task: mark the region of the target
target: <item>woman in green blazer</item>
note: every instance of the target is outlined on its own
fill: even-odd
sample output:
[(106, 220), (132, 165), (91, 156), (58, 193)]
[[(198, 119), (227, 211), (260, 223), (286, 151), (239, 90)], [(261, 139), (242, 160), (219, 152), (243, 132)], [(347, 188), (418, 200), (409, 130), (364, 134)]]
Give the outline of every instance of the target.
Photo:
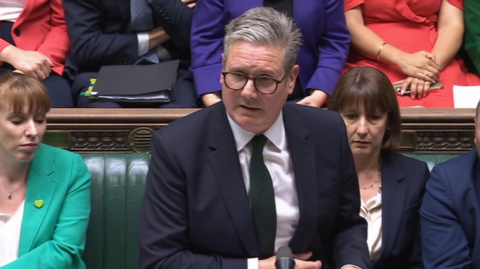
[(62, 268), (75, 269), (86, 268), (81, 258), (85, 244), (86, 233), (90, 212), (90, 175), (82, 159), (79, 155), (40, 143), (46, 130), (46, 114), (50, 108), (50, 101), (47, 91), (41, 82), (27, 76), (10, 72), (0, 75), (0, 269), (58, 269)]

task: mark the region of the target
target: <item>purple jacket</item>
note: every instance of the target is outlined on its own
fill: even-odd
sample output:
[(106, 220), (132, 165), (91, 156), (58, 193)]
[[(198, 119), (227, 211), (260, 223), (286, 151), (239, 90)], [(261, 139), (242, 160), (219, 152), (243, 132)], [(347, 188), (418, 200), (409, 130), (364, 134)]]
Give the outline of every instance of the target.
[[(300, 67), (300, 80), (307, 96), (311, 89), (319, 89), (331, 95), (344, 66), (345, 61), (349, 51), (350, 35), (346, 25), (344, 14), (344, 0), (295, 0), (294, 5), (294, 19), (297, 26), (301, 29), (304, 43), (301, 48), (297, 60)], [(239, 16), (249, 9), (263, 5), (263, 0), (202, 0), (197, 2), (197, 6), (194, 13), (191, 40), (192, 62), (192, 69), (194, 76), (197, 94), (200, 95), (221, 90), (220, 78), (222, 66), (221, 62), (223, 50), (224, 27), (230, 20)]]

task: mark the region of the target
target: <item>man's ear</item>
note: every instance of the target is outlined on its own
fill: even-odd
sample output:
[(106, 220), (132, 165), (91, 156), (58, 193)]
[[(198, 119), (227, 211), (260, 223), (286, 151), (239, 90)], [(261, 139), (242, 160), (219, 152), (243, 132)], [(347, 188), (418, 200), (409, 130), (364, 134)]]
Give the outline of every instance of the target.
[(295, 64), (290, 73), (288, 79), (288, 94), (290, 94), (293, 92), (295, 85), (297, 77), (299, 73), (299, 66)]
[[(477, 118), (476, 116), (474, 121), (475, 123), (475, 133), (478, 132), (477, 129)], [(475, 144), (475, 146), (478, 146), (477, 141), (477, 136), (475, 135), (473, 139), (473, 141)]]
[[(224, 70), (225, 64), (225, 60), (224, 53), (222, 53), (222, 71)], [(220, 84), (223, 84), (223, 74), (220, 74)]]

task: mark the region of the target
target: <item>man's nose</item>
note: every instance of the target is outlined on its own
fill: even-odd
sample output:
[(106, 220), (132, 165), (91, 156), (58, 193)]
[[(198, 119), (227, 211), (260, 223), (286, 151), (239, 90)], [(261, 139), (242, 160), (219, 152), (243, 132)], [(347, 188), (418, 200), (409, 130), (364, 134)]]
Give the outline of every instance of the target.
[(242, 96), (247, 99), (256, 99), (258, 95), (258, 94), (255, 88), (254, 79), (250, 78), (248, 78), (247, 82), (242, 90)]

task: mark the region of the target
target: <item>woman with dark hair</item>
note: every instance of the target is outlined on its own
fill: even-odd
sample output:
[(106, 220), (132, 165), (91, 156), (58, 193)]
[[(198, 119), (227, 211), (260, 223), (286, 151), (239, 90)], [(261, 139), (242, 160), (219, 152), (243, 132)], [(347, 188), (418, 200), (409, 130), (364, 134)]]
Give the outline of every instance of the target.
[(353, 155), (359, 181), (361, 197), (361, 206), (360, 215), (365, 218), (368, 224), (368, 245), (373, 269), (387, 268), (392, 269), (399, 268), (423, 268), (419, 230), (419, 210), (429, 173), (426, 163), (406, 157), (393, 151), (397, 146), (400, 140), (401, 130), (401, 118), (396, 94), (388, 78), (379, 70), (369, 67), (359, 67), (349, 70), (339, 81), (329, 103), (329, 109), (339, 112), (346, 124), (348, 138)]
[(56, 269), (60, 268), (77, 269), (84, 269), (85, 265), (81, 258), (85, 243), (86, 233), (90, 212), (90, 174), (80, 156), (61, 149), (56, 148), (40, 143), (46, 130), (46, 114), (50, 108), (50, 101), (47, 90), (41, 82), (29, 76), (8, 72), (0, 75), (0, 269)]

